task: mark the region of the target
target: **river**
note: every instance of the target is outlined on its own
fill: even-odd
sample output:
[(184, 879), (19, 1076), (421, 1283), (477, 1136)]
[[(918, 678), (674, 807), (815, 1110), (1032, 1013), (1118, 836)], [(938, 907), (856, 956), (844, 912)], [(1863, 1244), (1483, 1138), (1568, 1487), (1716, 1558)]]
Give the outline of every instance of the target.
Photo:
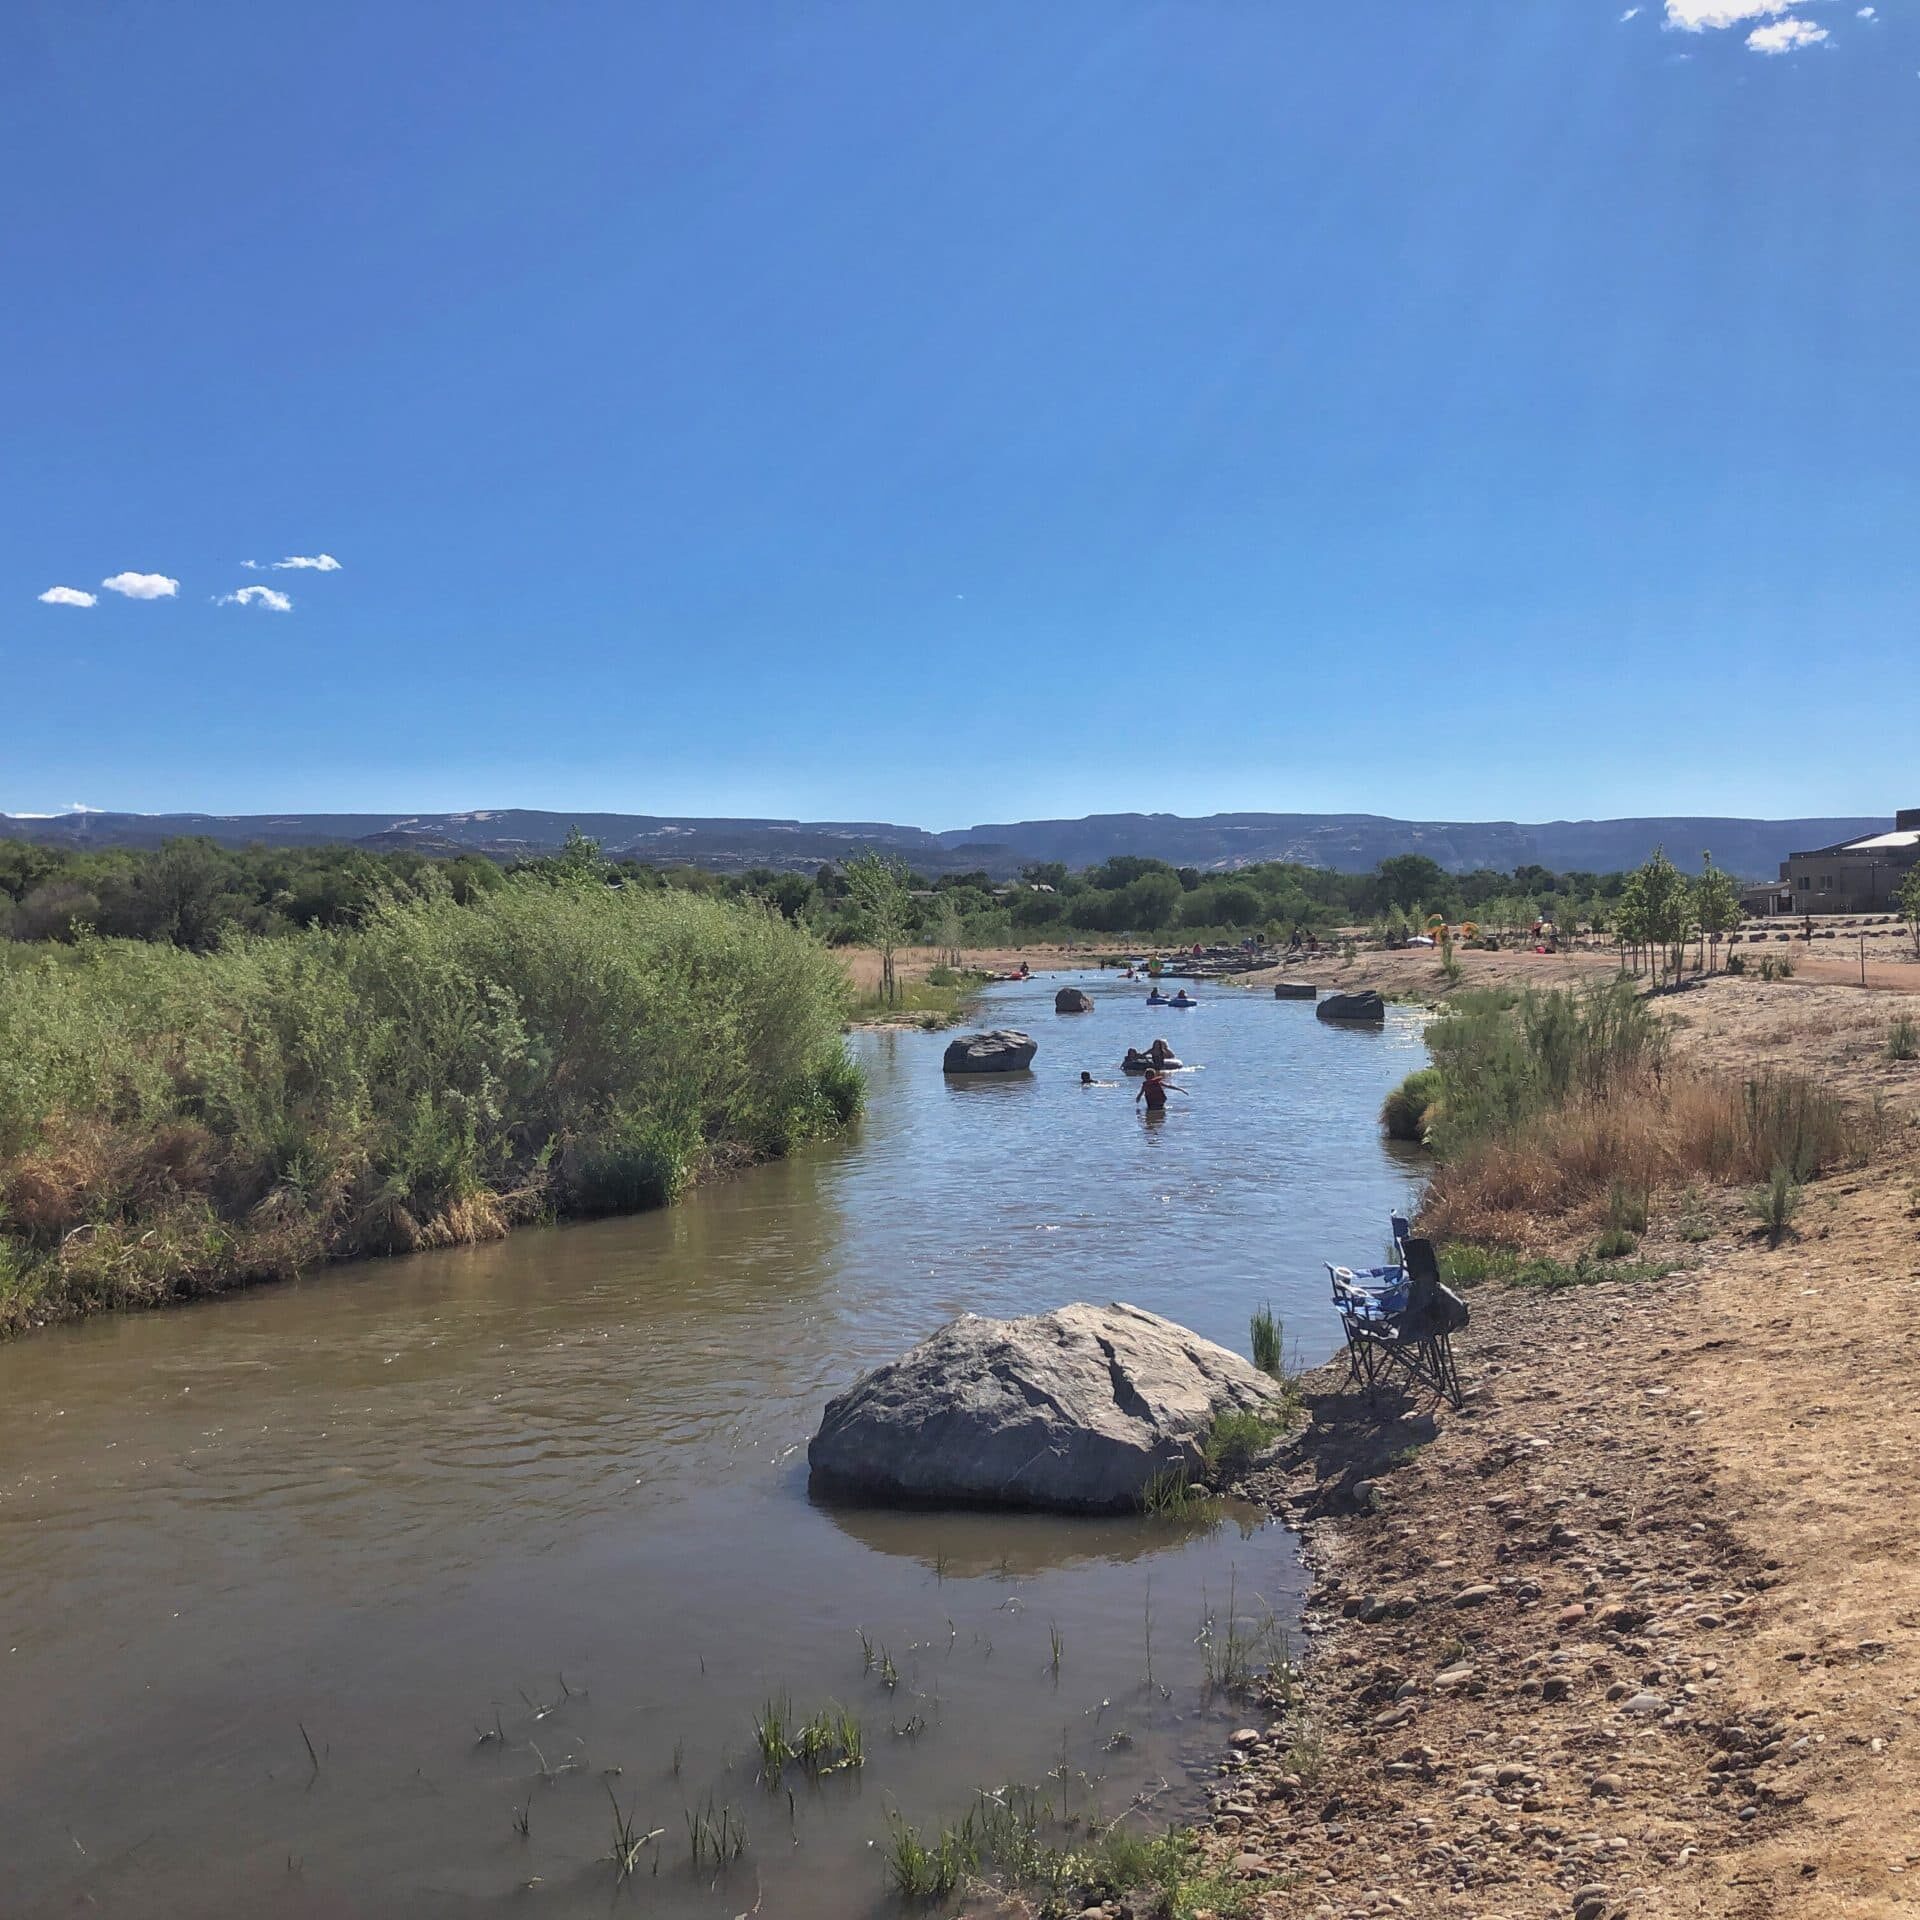
[[(1308, 1005), (1206, 984), (1194, 1011), (1146, 1011), (1141, 987), (1089, 974), (1093, 1014), (1054, 1015), (1055, 977), (988, 990), (981, 1023), (1026, 1026), (1042, 1043), (1032, 1076), (946, 1082), (940, 1034), (871, 1033), (854, 1041), (872, 1079), (868, 1115), (850, 1137), (699, 1191), (667, 1213), (520, 1233), (497, 1244), (327, 1270), (292, 1285), (42, 1333), (0, 1349), (0, 1795), (0, 1914), (435, 1916), (489, 1911), (795, 1917), (891, 1913), (883, 1856), (891, 1816), (926, 1822), (964, 1814), (977, 1788), (1029, 1781), (1078, 1813), (1144, 1804), (1160, 1822), (1192, 1807), (1183, 1761), (1215, 1753), (1232, 1708), (1203, 1685), (1202, 1614), (1285, 1626), (1299, 1590), (1291, 1536), (1247, 1513), (1207, 1532), (1148, 1521), (833, 1510), (808, 1499), (803, 1449), (827, 1396), (960, 1310), (1005, 1314), (1115, 1297), (1170, 1315), (1244, 1354), (1251, 1310), (1270, 1300), (1303, 1362), (1332, 1350), (1322, 1259), (1375, 1257), (1418, 1172), (1376, 1129), (1380, 1096), (1422, 1057), (1418, 1016), (1393, 1007), (1385, 1033), (1329, 1028)], [(865, 1728), (865, 1767), (771, 1792), (756, 1779), (753, 1722), (768, 1697), (851, 1708)], [(1195, 1066), (1161, 1125), (1143, 1121), (1117, 1060), (1160, 1032)], [(719, 1872), (691, 1860), (688, 1812), (745, 1821), (747, 1849)], [(617, 1815), (659, 1835), (622, 1886), (610, 1855)]]

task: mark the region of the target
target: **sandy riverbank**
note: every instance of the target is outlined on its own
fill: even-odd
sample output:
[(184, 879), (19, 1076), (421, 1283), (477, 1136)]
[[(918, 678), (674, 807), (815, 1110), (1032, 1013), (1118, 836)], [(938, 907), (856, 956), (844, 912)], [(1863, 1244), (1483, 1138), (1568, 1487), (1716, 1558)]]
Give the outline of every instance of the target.
[[(1870, 1166), (1812, 1183), (1792, 1238), (1769, 1250), (1734, 1192), (1709, 1197), (1707, 1240), (1682, 1241), (1671, 1207), (1657, 1213), (1641, 1254), (1683, 1266), (1667, 1280), (1614, 1281), (1556, 1291), (1482, 1285), (1457, 1350), (1469, 1397), (1462, 1413), (1408, 1403), (1371, 1410), (1329, 1369), (1308, 1378), (1309, 1430), (1259, 1489), (1302, 1528), (1315, 1578), (1297, 1704), (1269, 1695), (1250, 1728), (1262, 1738), (1223, 1769), (1210, 1852), (1242, 1878), (1255, 1916), (1376, 1914), (1722, 1916), (1881, 1920), (1920, 1909), (1920, 1459), (1912, 1354), (1920, 1329), (1920, 1193), (1914, 1148), (1920, 1067), (1884, 1059), (1888, 995), (1824, 979), (1732, 980), (1670, 997), (1682, 1052), (1736, 1071), (1790, 1066), (1905, 1116), (1894, 1145)], [(1468, 980), (1521, 976), (1557, 982), (1609, 969), (1602, 958), (1467, 955)], [(1389, 990), (1412, 990), (1427, 955), (1378, 956), (1332, 973)]]
[[(1053, 943), (962, 950), (961, 966), (997, 974), (1017, 970), (1023, 962), (1035, 973), (1099, 967), (1101, 955), (1127, 951), (1107, 941), (1096, 945)], [(877, 992), (881, 977), (879, 952), (871, 948), (849, 947), (834, 949), (858, 992)], [(896, 975), (901, 982), (919, 981), (944, 963), (943, 953), (936, 948), (902, 948), (896, 955)]]

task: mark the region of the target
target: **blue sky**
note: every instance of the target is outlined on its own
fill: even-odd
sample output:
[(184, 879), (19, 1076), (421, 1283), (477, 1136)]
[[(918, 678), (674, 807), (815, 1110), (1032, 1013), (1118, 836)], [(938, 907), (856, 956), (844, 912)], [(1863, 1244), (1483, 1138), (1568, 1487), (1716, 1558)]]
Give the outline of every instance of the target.
[(907, 820), (930, 826), (1095, 810), (1350, 809), (1466, 819), (1660, 812), (1874, 813), (1913, 803), (1920, 633), (1920, 0), (1657, 0), (1641, 10), (1580, 0), (1045, 0), (836, 0), (732, 6), (340, 0), (300, 7), (17, 0), (0, 14), (0, 226), (8, 510), (0, 518), (0, 808), (439, 808), (514, 805)]

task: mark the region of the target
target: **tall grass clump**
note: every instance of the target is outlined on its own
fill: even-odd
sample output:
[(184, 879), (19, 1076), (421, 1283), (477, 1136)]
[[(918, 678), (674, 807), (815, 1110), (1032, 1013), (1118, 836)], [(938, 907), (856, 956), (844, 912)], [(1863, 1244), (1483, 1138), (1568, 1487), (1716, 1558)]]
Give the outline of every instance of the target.
[(1920, 1025), (1911, 1014), (1901, 1013), (1890, 1022), (1885, 1045), (1886, 1058), (1891, 1062), (1908, 1062), (1920, 1057)]
[(706, 1167), (781, 1153), (857, 1112), (862, 1086), (839, 1037), (846, 992), (842, 971), (816, 939), (764, 909), (677, 893), (527, 877), (463, 904), (444, 893), (387, 902), (356, 927), (265, 938), (236, 935), (208, 954), (131, 941), (85, 939), (61, 949), (0, 949), (0, 1330), (287, 1273), (314, 1261), (493, 1237), (521, 1218), (665, 1204)]
[(1785, 1237), (1800, 1206), (1801, 1193), (1790, 1168), (1783, 1164), (1776, 1167), (1767, 1182), (1756, 1191), (1751, 1202), (1752, 1210), (1768, 1237), (1769, 1245), (1777, 1248)]
[(1262, 1372), (1277, 1380), (1283, 1378), (1284, 1366), (1282, 1332), (1281, 1327), (1269, 1304), (1264, 1305), (1251, 1316), (1250, 1339), (1254, 1365)]

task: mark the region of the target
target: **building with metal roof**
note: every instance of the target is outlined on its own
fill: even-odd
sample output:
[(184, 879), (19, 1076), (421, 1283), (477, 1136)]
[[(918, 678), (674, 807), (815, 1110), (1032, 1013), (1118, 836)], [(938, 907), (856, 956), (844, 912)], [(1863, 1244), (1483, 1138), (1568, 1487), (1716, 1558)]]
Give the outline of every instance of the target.
[(1920, 808), (1900, 810), (1891, 831), (1804, 852), (1793, 852), (1781, 866), (1781, 883), (1791, 891), (1794, 914), (1858, 914), (1896, 911), (1898, 892), (1906, 876), (1920, 860)]

